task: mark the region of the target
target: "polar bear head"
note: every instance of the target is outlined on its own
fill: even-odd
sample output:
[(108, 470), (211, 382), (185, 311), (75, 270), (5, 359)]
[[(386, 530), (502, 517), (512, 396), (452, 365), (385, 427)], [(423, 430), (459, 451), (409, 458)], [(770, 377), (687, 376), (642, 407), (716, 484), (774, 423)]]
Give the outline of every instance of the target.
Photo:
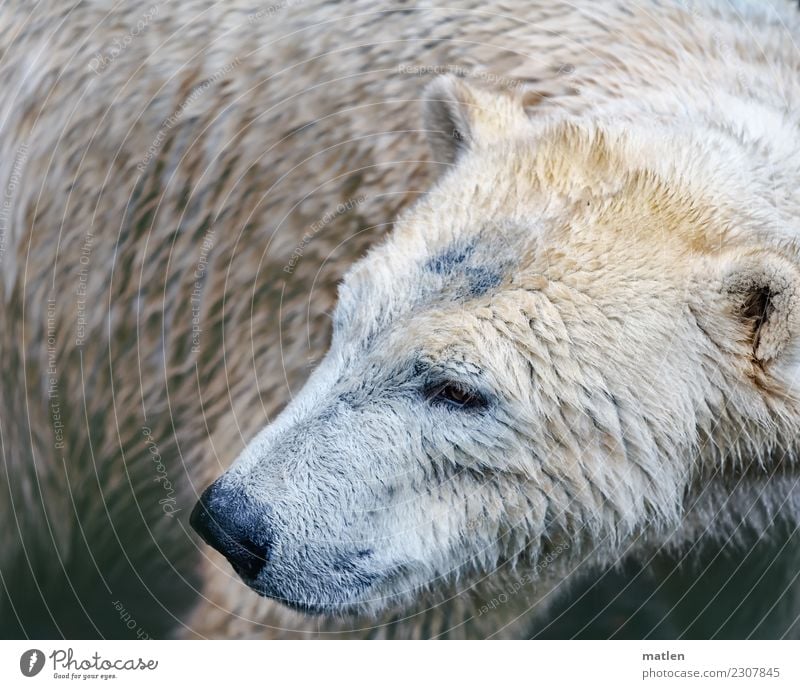
[(331, 348), (306, 385), (276, 420), (253, 439), (232, 467), (204, 493), (191, 522), (255, 591), (302, 610), (320, 613), (374, 613), (428, 591), (504, 577), (508, 571), (532, 572), (545, 583), (579, 564), (613, 560), (639, 543), (676, 542), (688, 531), (688, 501), (735, 475), (774, 471), (791, 454), (798, 409), (793, 383), (798, 361), (798, 257), (790, 241), (776, 239), (769, 208), (738, 142), (717, 130), (674, 131), (665, 126), (531, 117), (525, 94), (490, 93), (448, 76), (438, 79), (428, 91), (426, 117), (433, 156), (442, 173), (434, 188), (399, 219), (391, 236), (352, 267), (341, 285)]

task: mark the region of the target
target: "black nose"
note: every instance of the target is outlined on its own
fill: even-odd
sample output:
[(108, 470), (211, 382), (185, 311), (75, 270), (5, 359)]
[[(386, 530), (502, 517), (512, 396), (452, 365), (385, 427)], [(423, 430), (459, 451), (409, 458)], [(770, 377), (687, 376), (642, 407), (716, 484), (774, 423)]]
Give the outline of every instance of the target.
[(268, 540), (263, 533), (259, 535), (259, 541), (264, 541), (262, 545), (253, 540), (252, 533), (255, 528), (241, 497), (236, 495), (229, 489), (221, 488), (217, 480), (203, 492), (190, 517), (190, 524), (206, 543), (225, 556), (239, 576), (246, 579), (255, 579), (266, 562), (269, 552)]

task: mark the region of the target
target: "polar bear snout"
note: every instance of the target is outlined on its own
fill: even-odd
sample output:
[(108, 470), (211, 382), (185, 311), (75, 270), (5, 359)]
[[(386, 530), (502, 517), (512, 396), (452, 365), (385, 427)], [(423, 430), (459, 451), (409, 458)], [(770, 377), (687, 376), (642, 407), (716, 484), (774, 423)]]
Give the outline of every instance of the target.
[(256, 535), (256, 520), (252, 519), (247, 506), (239, 496), (222, 486), (219, 480), (213, 483), (205, 490), (191, 513), (190, 522), (192, 527), (206, 543), (226, 557), (238, 575), (247, 582), (256, 579), (267, 561), (271, 547), (271, 540), (261, 528)]

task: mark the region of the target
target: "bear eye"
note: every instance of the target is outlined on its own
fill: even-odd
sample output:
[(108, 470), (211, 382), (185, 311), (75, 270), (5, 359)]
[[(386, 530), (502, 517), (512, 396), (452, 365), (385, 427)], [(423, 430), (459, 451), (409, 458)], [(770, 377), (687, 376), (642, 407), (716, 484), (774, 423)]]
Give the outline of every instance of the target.
[(434, 404), (444, 405), (458, 409), (478, 409), (486, 407), (488, 403), (487, 398), (479, 392), (463, 384), (456, 382), (449, 381), (447, 382), (440, 382), (426, 386), (425, 391), (425, 396), (428, 401)]

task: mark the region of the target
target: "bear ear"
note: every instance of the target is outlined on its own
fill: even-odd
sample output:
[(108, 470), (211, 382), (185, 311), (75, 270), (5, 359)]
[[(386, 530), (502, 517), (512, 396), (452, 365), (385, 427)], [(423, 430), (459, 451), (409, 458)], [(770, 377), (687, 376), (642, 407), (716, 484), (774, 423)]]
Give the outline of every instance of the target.
[(495, 140), (507, 134), (514, 125), (527, 120), (519, 99), (510, 94), (492, 92), (470, 86), (464, 79), (449, 74), (437, 77), (427, 88), (424, 94), (424, 124), (434, 160), (449, 166), (455, 163), (463, 152), (475, 146)]
[(796, 365), (800, 346), (800, 272), (797, 266), (785, 256), (769, 249), (718, 257), (715, 271), (717, 279), (713, 281), (720, 300), (723, 316), (731, 330), (726, 337), (735, 352), (748, 359), (751, 366), (765, 371), (772, 363)]
[(434, 160), (451, 166), (463, 151), (469, 148), (473, 136), (472, 115), (477, 105), (472, 89), (462, 80), (452, 75), (443, 75), (435, 79), (425, 90), (423, 118), (426, 132)]

